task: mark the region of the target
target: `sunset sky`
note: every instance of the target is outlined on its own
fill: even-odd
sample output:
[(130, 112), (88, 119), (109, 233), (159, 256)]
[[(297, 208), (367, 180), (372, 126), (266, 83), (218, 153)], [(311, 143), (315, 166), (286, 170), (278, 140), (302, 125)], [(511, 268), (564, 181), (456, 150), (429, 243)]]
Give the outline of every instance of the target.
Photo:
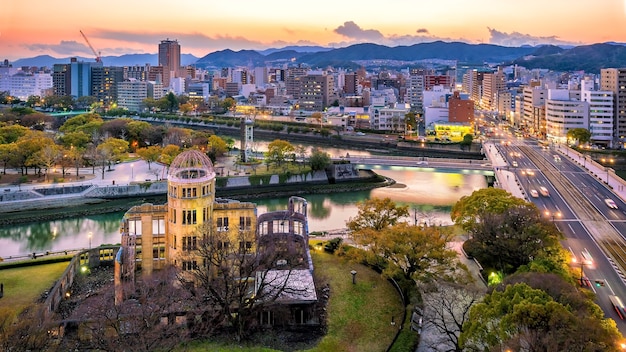
[(436, 0), (432, 1), (414, 0), (330, 0), (304, 1), (270, 0), (124, 0), (90, 1), (66, 0), (2, 0), (0, 7), (0, 58), (12, 60), (46, 54), (59, 58), (71, 56), (93, 56), (80, 34), (79, 29), (87, 35), (92, 45), (104, 56), (117, 56), (130, 53), (156, 53), (159, 41), (168, 38), (178, 40), (183, 53), (190, 53), (200, 57), (212, 52), (225, 49), (233, 50), (278, 48), (290, 45), (316, 45), (339, 47), (362, 42), (371, 42), (391, 46), (406, 45), (437, 40), (495, 44), (510, 46), (547, 43), (577, 45), (611, 41), (626, 42), (626, 0)]

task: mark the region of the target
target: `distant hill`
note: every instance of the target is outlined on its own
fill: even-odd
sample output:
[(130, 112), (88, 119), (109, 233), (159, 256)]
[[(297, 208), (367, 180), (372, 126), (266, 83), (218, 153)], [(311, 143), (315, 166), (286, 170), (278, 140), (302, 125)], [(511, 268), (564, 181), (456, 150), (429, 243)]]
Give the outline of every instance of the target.
[(530, 55), (514, 60), (512, 63), (531, 69), (538, 68), (544, 68), (556, 71), (571, 71), (582, 70), (593, 73), (599, 73), (601, 68), (620, 67), (626, 67), (626, 46), (604, 43), (596, 44), (580, 46), (565, 50), (541, 48)]
[[(268, 49), (263, 51), (247, 50), (235, 51), (228, 49), (210, 53), (199, 59), (189, 54), (181, 55), (182, 65), (194, 64), (200, 67), (214, 69), (224, 67), (235, 67), (239, 66), (252, 67), (271, 65), (279, 66), (285, 63), (306, 65), (315, 68), (333, 67), (356, 68), (363, 66), (386, 66), (407, 67), (408, 64), (422, 60), (439, 60), (480, 63), (503, 64), (515, 64), (531, 69), (540, 68), (558, 71), (569, 71), (582, 70), (593, 73), (599, 72), (601, 68), (612, 67), (626, 67), (626, 46), (622, 43), (603, 43), (566, 48), (554, 45), (509, 47), (487, 44), (469, 44), (465, 43), (436, 41), (435, 42), (393, 47), (369, 43), (359, 44), (333, 49), (314, 46), (291, 46), (280, 49)], [(157, 65), (157, 54), (129, 54), (120, 56), (107, 56), (102, 58), (106, 66)], [(70, 63), (70, 58), (56, 58), (46, 55), (17, 60), (11, 64), (17, 67), (23, 66), (50, 67), (56, 63)], [(94, 57), (78, 57), (81, 61), (94, 62)]]
[[(158, 65), (158, 58), (157, 54), (127, 54), (120, 56), (106, 56), (101, 58), (105, 66), (123, 66), (144, 65), (147, 63), (151, 65)], [(27, 66), (32, 67), (51, 67), (55, 64), (71, 63), (70, 62), (71, 57), (57, 58), (47, 55), (42, 55), (31, 58), (26, 58), (17, 60), (11, 63), (15, 67)], [(181, 65), (187, 65), (194, 64), (198, 58), (190, 54), (181, 54)], [(76, 57), (79, 61), (90, 62), (95, 62), (95, 58), (91, 57)]]
[(276, 52), (287, 51), (292, 51), (300, 53), (309, 53), (327, 51), (331, 50), (334, 48), (329, 48), (318, 46), (289, 46), (281, 48), (272, 48), (263, 50), (258, 52), (265, 56), (272, 54)]

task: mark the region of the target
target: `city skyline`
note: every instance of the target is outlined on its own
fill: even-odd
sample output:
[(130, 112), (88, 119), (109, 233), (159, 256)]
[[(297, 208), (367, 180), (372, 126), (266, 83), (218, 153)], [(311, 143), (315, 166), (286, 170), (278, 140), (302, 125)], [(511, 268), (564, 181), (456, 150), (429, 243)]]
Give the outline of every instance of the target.
[(123, 2), (119, 0), (111, 0), (105, 4), (68, 0), (61, 6), (52, 2), (37, 0), (27, 2), (8, 0), (0, 14), (0, 58), (12, 60), (46, 54), (54, 57), (87, 56), (93, 55), (79, 31), (84, 31), (94, 48), (104, 56), (115, 56), (134, 53), (156, 53), (158, 43), (167, 38), (178, 40), (183, 53), (190, 53), (198, 57), (224, 49), (240, 50), (244, 49), (259, 50), (295, 45), (317, 45), (329, 47), (341, 47), (357, 43), (368, 42), (392, 46), (413, 44), (438, 40), (496, 44), (510, 46), (546, 44), (579, 45), (610, 41), (626, 43), (626, 0), (603, 0), (595, 3), (558, 0), (547, 2), (536, 0), (526, 1), (521, 8), (518, 2), (489, 0), (466, 2), (443, 0), (433, 3), (421, 1), (389, 0), (382, 5), (376, 2), (334, 2), (323, 0), (308, 8), (292, 7), (291, 3), (279, 0), (268, 0), (261, 5), (251, 1), (242, 1), (235, 7), (230, 2), (207, 2), (196, 0), (182, 0), (177, 2), (174, 10), (169, 2), (157, 1)]

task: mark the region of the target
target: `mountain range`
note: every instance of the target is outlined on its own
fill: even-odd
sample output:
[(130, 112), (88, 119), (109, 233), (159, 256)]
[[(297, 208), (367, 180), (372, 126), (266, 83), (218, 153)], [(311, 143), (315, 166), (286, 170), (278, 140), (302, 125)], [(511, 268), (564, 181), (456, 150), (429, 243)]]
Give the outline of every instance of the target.
[[(254, 67), (269, 65), (280, 66), (287, 64), (301, 64), (316, 68), (324, 68), (330, 66), (351, 68), (364, 67), (402, 67), (415, 66), (421, 61), (440, 62), (446, 64), (456, 61), (464, 63), (515, 64), (531, 69), (540, 68), (558, 71), (570, 71), (581, 70), (598, 74), (601, 68), (612, 67), (626, 67), (626, 46), (622, 43), (602, 43), (565, 48), (547, 45), (535, 47), (528, 46), (516, 47), (508, 47), (489, 44), (470, 44), (459, 42), (447, 42), (437, 41), (406, 46), (390, 47), (371, 43), (357, 44), (342, 48), (327, 48), (315, 46), (297, 46), (269, 49), (262, 51), (246, 50), (234, 51), (229, 49), (213, 52), (200, 58), (187, 54), (181, 55), (182, 64), (212, 69), (243, 66)], [(157, 54), (129, 54), (120, 56), (109, 56), (101, 58), (105, 65), (116, 66), (125, 66), (150, 64), (157, 65)], [(55, 63), (69, 63), (69, 58), (56, 58), (44, 55), (36, 57), (14, 61), (13, 66), (23, 66), (50, 67)], [(93, 61), (89, 58), (78, 58), (79, 60)]]

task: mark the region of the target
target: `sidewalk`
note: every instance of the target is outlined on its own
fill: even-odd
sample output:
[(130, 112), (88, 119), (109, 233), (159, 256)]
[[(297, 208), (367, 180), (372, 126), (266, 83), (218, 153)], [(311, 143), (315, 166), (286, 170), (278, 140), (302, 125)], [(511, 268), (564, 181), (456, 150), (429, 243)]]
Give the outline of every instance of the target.
[(493, 186), (503, 189), (507, 191), (516, 197), (524, 199), (528, 201), (529, 199), (523, 188), (520, 184), (514, 172), (507, 170), (509, 169), (509, 165), (503, 157), (498, 148), (497, 144), (491, 141), (483, 142), (483, 149), (488, 158), (491, 162), (493, 166), (496, 178), (496, 182)]

